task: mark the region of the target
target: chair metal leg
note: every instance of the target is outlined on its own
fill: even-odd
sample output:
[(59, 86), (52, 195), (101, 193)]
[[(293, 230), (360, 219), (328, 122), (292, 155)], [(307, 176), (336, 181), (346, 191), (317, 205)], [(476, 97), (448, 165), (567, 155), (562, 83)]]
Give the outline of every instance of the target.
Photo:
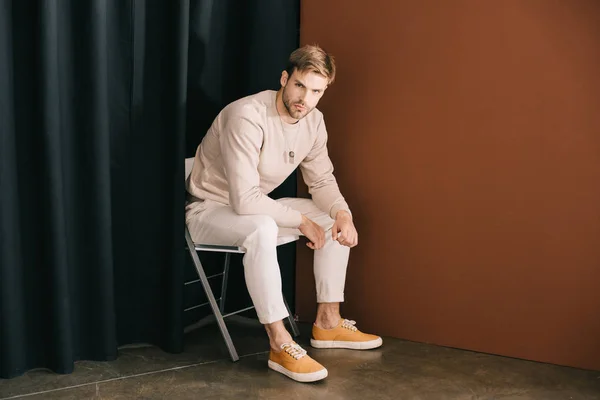
[(185, 237), (188, 249), (192, 258), (206, 295), (208, 299), (229, 352), (233, 362), (238, 361), (239, 357), (225, 323), (207, 278), (195, 249), (195, 247), (188, 229), (186, 225), (185, 232)]
[(220, 310), (222, 314), (225, 313), (225, 305), (227, 285), (228, 279), (230, 260), (230, 253), (225, 253), (224, 269), (222, 278), (222, 282), (220, 306)]
[(299, 330), (295, 321), (294, 316), (291, 311), (285, 298), (283, 296), (283, 300), (289, 315), (288, 318), (292, 331), (294, 337), (298, 337), (300, 334)]

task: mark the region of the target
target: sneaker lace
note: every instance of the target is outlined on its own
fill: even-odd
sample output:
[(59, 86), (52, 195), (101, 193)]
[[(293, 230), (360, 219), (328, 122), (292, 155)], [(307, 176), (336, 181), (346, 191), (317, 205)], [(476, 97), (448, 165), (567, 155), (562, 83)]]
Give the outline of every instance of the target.
[(356, 326), (355, 328), (356, 322), (352, 320), (344, 319), (342, 326), (343, 328), (351, 330), (352, 332), (356, 332), (357, 330)]
[(282, 350), (283, 350), (295, 359), (298, 360), (303, 357), (307, 354), (306, 350), (302, 349), (297, 343), (284, 343), (286, 344), (281, 345)]

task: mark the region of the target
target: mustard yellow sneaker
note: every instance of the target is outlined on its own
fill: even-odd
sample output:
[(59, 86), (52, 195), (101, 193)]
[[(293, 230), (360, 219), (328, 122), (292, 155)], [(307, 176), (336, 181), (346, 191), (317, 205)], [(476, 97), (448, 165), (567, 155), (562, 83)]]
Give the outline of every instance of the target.
[(356, 328), (355, 323), (357, 322), (345, 319), (341, 319), (337, 326), (331, 329), (322, 329), (313, 324), (312, 332), (311, 345), (316, 348), (339, 348), (363, 350), (376, 348), (382, 346), (382, 338), (378, 336), (363, 333)]
[(281, 373), (294, 380), (301, 382), (312, 382), (324, 379), (328, 376), (328, 371), (323, 366), (307, 355), (306, 350), (302, 349), (296, 342), (282, 344), (280, 353), (271, 350), (268, 363), (269, 368)]

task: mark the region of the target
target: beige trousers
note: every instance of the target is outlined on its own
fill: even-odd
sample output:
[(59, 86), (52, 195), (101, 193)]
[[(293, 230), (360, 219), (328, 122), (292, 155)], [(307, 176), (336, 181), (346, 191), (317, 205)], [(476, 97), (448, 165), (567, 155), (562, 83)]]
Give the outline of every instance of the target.
[[(283, 300), (281, 278), (276, 249), (278, 236), (295, 235), (302, 235), (299, 229), (279, 228), (271, 217), (264, 215), (237, 215), (230, 206), (212, 201), (205, 201), (199, 211), (195, 207), (195, 214), (186, 216), (189, 231), (194, 242), (208, 244), (230, 245), (243, 247), (246, 251), (243, 257), (244, 272), (247, 287), (261, 324), (267, 324), (287, 318), (288, 313)], [(343, 302), (346, 272), (350, 249), (332, 240), (331, 229), (334, 222), (327, 214), (318, 209), (312, 200), (299, 198), (284, 198), (277, 201), (304, 214), (323, 228), (326, 232), (326, 241), (324, 247), (314, 251), (314, 273), (316, 286), (317, 302)]]

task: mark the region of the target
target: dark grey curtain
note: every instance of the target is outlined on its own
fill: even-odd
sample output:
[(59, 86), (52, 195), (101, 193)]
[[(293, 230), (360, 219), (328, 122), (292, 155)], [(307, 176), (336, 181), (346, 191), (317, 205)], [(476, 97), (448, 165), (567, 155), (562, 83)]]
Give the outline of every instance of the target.
[[(290, 51), (297, 46), (298, 2), (247, 1), (41, 0), (0, 0), (0, 378), (16, 377), (29, 369), (43, 367), (61, 373), (70, 373), (76, 359), (109, 360), (118, 356), (118, 345), (137, 342), (153, 343), (170, 352), (182, 351), (184, 319), (198, 316), (185, 316), (183, 284), (187, 266), (183, 244), (183, 159), (191, 154), (219, 109), (234, 98), (267, 88), (277, 88), (279, 74)], [(295, 178), (285, 184), (275, 196), (295, 194)], [(281, 266), (293, 276), (293, 260), (289, 254)]]

